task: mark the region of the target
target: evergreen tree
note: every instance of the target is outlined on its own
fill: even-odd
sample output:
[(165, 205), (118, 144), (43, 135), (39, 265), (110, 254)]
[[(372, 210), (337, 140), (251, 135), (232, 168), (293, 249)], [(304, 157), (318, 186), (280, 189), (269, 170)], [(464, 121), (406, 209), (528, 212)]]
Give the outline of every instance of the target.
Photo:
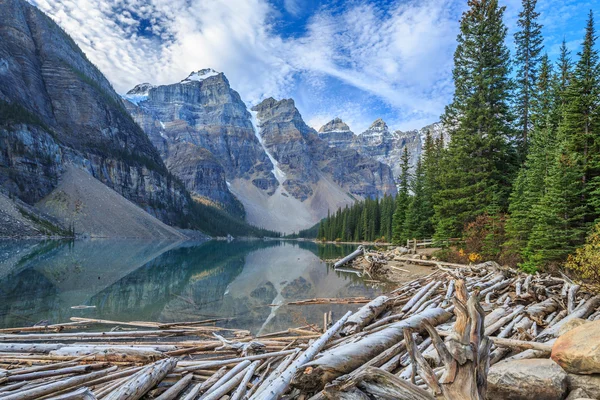
[(411, 238), (422, 239), (429, 234), (430, 216), (429, 212), (431, 205), (426, 202), (425, 185), (425, 176), (422, 162), (419, 160), (416, 167), (414, 177), (411, 183), (412, 196), (408, 207), (406, 213), (404, 224), (403, 235), (407, 238)]
[(515, 159), (509, 143), (512, 136), (511, 125), (512, 118), (509, 106), (511, 83), (509, 77), (509, 52), (505, 44), (507, 29), (502, 20), (505, 8), (498, 6), (497, 0), (469, 0), (469, 10), (462, 15), (457, 48), (454, 55), (454, 67), (453, 72), (455, 91), (452, 103), (447, 107), (442, 119), (446, 126), (450, 128), (451, 138), (443, 159), (440, 183), (442, 188), (435, 197), (436, 233), (437, 238), (455, 237), (461, 235), (464, 225), (483, 212), (496, 196), (501, 209), (506, 209)]
[(506, 228), (509, 239), (508, 248), (514, 252), (518, 252), (526, 246), (534, 222), (533, 208), (539, 201), (544, 194), (545, 188), (545, 182), (550, 166), (554, 163), (555, 157), (554, 149), (556, 130), (556, 119), (552, 117), (557, 113), (557, 107), (554, 101), (556, 87), (552, 71), (552, 66), (547, 55), (542, 58), (539, 78), (536, 84), (532, 101), (532, 108), (531, 119), (533, 127), (529, 152), (525, 163), (520, 170), (514, 184), (510, 199), (509, 211), (510, 215)]
[(585, 223), (591, 223), (600, 216), (600, 68), (598, 51), (595, 47), (596, 37), (592, 10), (590, 11), (584, 39), (578, 61), (573, 72), (572, 81), (567, 91), (567, 105), (565, 111), (565, 124), (571, 131), (571, 151), (580, 154), (582, 179), (585, 189), (584, 198), (589, 207), (585, 219)]
[(522, 0), (522, 10), (519, 14), (519, 18), (517, 22), (519, 29), (514, 35), (516, 47), (515, 63), (517, 67), (516, 76), (516, 96), (515, 101), (517, 120), (517, 125), (519, 132), (519, 136), (517, 139), (520, 145), (520, 152), (521, 158), (523, 161), (527, 151), (529, 138), (529, 132), (533, 126), (530, 114), (531, 102), (535, 92), (535, 87), (540, 59), (540, 54), (543, 47), (542, 43), (541, 26), (537, 21), (539, 13), (535, 11), (537, 0)]
[(539, 203), (534, 206), (533, 213), (534, 224), (524, 255), (525, 262), (522, 264), (522, 268), (531, 272), (550, 263), (562, 260), (580, 243), (585, 232), (580, 222), (585, 211), (581, 198), (583, 187), (578, 170), (576, 166), (578, 162), (576, 154), (571, 153), (568, 149), (566, 137), (561, 131), (562, 138), (553, 164), (545, 181), (546, 191)]
[(409, 159), (407, 147), (405, 146), (401, 160), (401, 172), (398, 183), (399, 189), (397, 195), (396, 194), (395, 207), (392, 223), (392, 242), (398, 244), (402, 243), (407, 239), (403, 232), (405, 218), (410, 199), (409, 196)]

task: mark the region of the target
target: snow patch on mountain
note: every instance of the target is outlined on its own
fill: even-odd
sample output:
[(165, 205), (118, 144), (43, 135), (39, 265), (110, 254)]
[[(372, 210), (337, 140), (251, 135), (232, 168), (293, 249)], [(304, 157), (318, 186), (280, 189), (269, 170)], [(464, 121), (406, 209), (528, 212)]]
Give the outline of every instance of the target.
[(267, 156), (273, 165), (273, 169), (272, 172), (281, 187), (283, 188), (283, 184), (287, 178), (286, 174), (281, 169), (278, 162), (271, 153), (265, 145), (259, 129), (258, 122), (258, 112), (249, 110), (251, 117), (251, 121), (254, 131), (256, 137), (260, 144), (264, 150)]
[(154, 88), (155, 86), (149, 83), (143, 83), (137, 85), (121, 97), (125, 99), (136, 105), (142, 102), (147, 100), (149, 95), (150, 90)]

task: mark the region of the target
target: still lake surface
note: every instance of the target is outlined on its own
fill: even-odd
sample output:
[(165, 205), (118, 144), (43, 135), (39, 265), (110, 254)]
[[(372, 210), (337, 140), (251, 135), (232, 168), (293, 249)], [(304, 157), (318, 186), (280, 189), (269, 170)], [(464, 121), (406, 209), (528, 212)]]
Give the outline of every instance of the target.
[[(131, 240), (82, 240), (78, 241), (0, 241), (0, 327), (30, 326), (42, 321), (53, 323), (68, 322), (71, 317), (85, 317), (124, 321), (149, 321), (166, 322), (191, 321), (217, 317), (233, 318), (219, 326), (251, 330), (255, 334), (272, 332), (310, 323), (322, 325), (323, 313), (331, 310), (335, 320), (347, 311), (358, 309), (358, 305), (269, 306), (297, 300), (324, 297), (376, 296), (388, 288), (368, 282), (355, 274), (336, 271), (321, 260), (340, 257), (354, 250), (355, 246), (322, 245), (308, 242), (270, 241), (249, 241), (190, 243), (155, 242)], [(72, 309), (78, 306), (95, 306), (87, 309)]]

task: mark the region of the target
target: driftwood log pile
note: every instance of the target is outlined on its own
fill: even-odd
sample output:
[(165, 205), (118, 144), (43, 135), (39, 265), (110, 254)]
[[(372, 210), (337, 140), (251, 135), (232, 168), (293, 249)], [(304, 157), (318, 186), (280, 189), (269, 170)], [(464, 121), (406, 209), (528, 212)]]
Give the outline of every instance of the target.
[[(334, 322), (326, 317), (324, 329), (311, 325), (254, 337), (246, 331), (232, 330), (206, 325), (216, 320), (164, 324), (149, 322), (127, 322), (81, 319), (41, 329), (15, 328), (0, 332), (0, 400), (57, 399), (211, 399), (436, 399), (486, 399), (488, 368), (505, 359), (549, 358), (553, 342), (564, 325), (575, 319), (600, 320), (600, 298), (567, 279), (543, 274), (529, 275), (491, 263), (483, 264), (450, 268), (437, 265), (431, 274), (403, 284), (392, 292), (363, 304), (357, 312), (349, 312)], [(80, 330), (97, 325), (116, 325), (121, 329), (102, 332)]]

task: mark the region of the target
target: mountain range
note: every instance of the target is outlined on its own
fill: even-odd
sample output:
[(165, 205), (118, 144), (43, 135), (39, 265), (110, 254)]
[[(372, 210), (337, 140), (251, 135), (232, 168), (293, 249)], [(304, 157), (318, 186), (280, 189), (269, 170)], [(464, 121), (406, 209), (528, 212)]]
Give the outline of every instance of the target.
[[(244, 220), (253, 225), (284, 232), (290, 232), (311, 226), (333, 210), (363, 198), (394, 194), (400, 154), (408, 146), (413, 163), (419, 157), (426, 128), (438, 136), (443, 130), (439, 124), (409, 132), (390, 132), (385, 122), (378, 120), (365, 132), (356, 136), (342, 120), (334, 119), (317, 131), (304, 122), (292, 99), (266, 99), (252, 107), (247, 106), (222, 73), (209, 69), (195, 71), (181, 81), (167, 85), (139, 84), (121, 97), (115, 92), (110, 83), (60, 27), (35, 7), (23, 0), (3, 0), (0, 4), (0, 193), (33, 207), (41, 213), (30, 221), (56, 221), (63, 229), (72, 227), (79, 233), (103, 236), (136, 236), (121, 228), (130, 203), (141, 207), (146, 212), (136, 216), (135, 224), (148, 227), (141, 236), (165, 235), (179, 237), (184, 231), (169, 230), (163, 225), (204, 231), (213, 234), (223, 233), (214, 226), (224, 221)], [(105, 222), (97, 216), (103, 198), (110, 202)], [(91, 181), (73, 170), (84, 171), (96, 181)]]

